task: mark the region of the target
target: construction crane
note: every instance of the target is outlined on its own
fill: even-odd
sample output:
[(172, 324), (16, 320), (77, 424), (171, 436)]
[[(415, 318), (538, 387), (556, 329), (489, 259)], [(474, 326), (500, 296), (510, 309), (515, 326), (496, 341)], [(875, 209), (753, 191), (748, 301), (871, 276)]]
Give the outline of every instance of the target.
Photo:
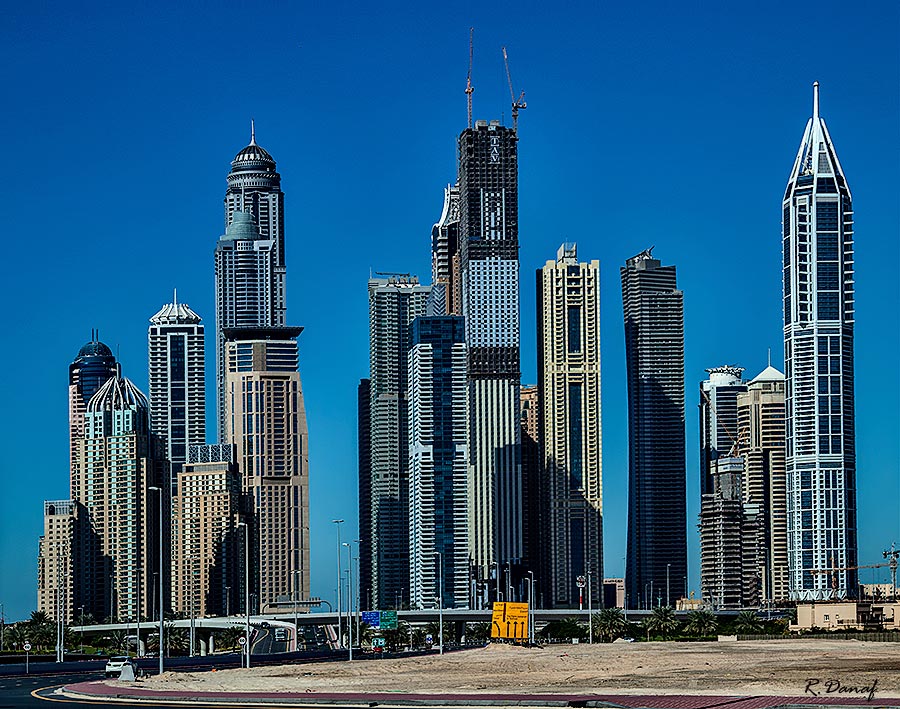
[(892, 541), (891, 549), (883, 551), (883, 558), (889, 559), (888, 566), (891, 570), (892, 584), (892, 593), (893, 599), (896, 603), (897, 597), (897, 578), (898, 556), (900, 556), (900, 550), (895, 549), (895, 543)]
[(511, 98), (513, 126), (514, 131), (517, 130), (518, 110), (527, 108), (527, 104), (524, 100), (525, 94), (524, 89), (520, 94), (517, 100), (516, 99), (508, 63), (508, 57), (506, 48), (502, 46), (502, 51)]
[[(809, 572), (814, 575), (821, 574), (832, 574), (832, 581), (831, 585), (832, 591), (832, 599), (836, 595), (837, 583), (837, 572), (871, 568), (876, 568), (891, 567), (892, 571), (892, 578), (896, 579), (897, 556), (893, 556), (890, 562), (864, 565), (858, 565), (847, 567), (840, 567), (832, 566), (831, 568), (819, 569), (810, 569)], [(900, 555), (900, 552), (894, 550), (893, 544), (890, 552), (887, 551), (883, 552), (885, 559), (891, 554)], [(894, 598), (896, 601), (896, 582), (894, 582)]]
[(472, 96), (474, 89), (471, 82), (473, 63), (473, 40), (474, 28), (470, 27), (469, 60), (469, 65), (465, 92), (467, 96), (468, 125), (469, 129), (473, 127), (473, 121)]

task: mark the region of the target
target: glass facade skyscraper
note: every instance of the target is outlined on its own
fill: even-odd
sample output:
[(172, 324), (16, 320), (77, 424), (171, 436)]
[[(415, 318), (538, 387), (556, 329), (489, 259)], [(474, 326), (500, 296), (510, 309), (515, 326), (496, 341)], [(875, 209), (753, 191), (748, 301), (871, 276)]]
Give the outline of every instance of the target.
[[(813, 116), (807, 123), (787, 186), (782, 206), (786, 445), (785, 456), (787, 493), (789, 582), (791, 599), (813, 601), (855, 596), (857, 587), (857, 548), (854, 398), (854, 292), (853, 209), (850, 191), (824, 120), (819, 115), (818, 83), (814, 85)], [(836, 569), (829, 573), (812, 573), (816, 570)]]
[(467, 608), (469, 603), (467, 491), (468, 483), (468, 408), (466, 378), (466, 350), (463, 318), (451, 316), (417, 317), (412, 324), (412, 347), (409, 357), (409, 484), (410, 584), (410, 598), (412, 607), (430, 608), (440, 594), (444, 608)]
[(621, 271), (624, 306), (629, 436), (629, 480), (626, 585), (629, 606), (647, 608), (672, 602), (673, 592), (682, 590), (687, 570), (683, 294), (677, 287), (675, 266), (664, 266), (651, 255), (652, 248), (630, 259)]

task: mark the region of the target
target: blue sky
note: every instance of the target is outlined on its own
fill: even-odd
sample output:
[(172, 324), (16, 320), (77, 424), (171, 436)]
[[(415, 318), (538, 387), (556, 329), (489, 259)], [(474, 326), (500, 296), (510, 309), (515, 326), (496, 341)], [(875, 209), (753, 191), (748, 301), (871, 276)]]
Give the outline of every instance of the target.
[(872, 564), (900, 533), (898, 466), (898, 215), (900, 136), (897, 3), (881, 2), (853, 9), (839, 2), (762, 2), (737, 7), (730, 3), (380, 3), (376, 5), (259, 2), (126, 4), (20, 3), (6, 8), (0, 34), (6, 102), (0, 117), (7, 177), (1, 294), (8, 308), (2, 343), (18, 368), (6, 370), (0, 419), (0, 601), (13, 619), (25, 616), (36, 604), (36, 554), (43, 500), (68, 496), (66, 368), (94, 327), (119, 355), (125, 374), (147, 390), (146, 321), (177, 290), (213, 330), (213, 247), (224, 226), (222, 202), (230, 160), (248, 141), (250, 116), (256, 119), (258, 141), (277, 159), (285, 193), (289, 323), (303, 325), (301, 364), (310, 427), (312, 593), (334, 596), (334, 517), (356, 522), (356, 384), (368, 369), (366, 280), (371, 269), (414, 272), (428, 280), (430, 227), (440, 214), (443, 186), (455, 178), (455, 137), (464, 126), (468, 28), (475, 25), (475, 118), (510, 118), (500, 47), (507, 46), (516, 89), (525, 88), (528, 107), (520, 116), (520, 213), (523, 381), (535, 382), (534, 273), (564, 240), (577, 242), (580, 258), (601, 260), (602, 297), (605, 542), (607, 575), (622, 573), (627, 483), (623, 334), (618, 269), (625, 259), (651, 245), (665, 264), (676, 264), (685, 295), (688, 483), (691, 588), (697, 588), (697, 389), (705, 368), (734, 362), (754, 375), (765, 367), (768, 347), (777, 367), (782, 361), (780, 298), (780, 207), (784, 186), (811, 108), (813, 80), (821, 82), (821, 107), (853, 192), (856, 221), (858, 474), (860, 561)]

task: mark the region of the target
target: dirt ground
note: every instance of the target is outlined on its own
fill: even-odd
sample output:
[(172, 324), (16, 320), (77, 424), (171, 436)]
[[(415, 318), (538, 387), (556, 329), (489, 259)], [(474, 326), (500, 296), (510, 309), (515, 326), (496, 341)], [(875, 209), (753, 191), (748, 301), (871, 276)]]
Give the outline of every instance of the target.
[(876, 697), (900, 697), (900, 647), (895, 643), (813, 640), (690, 643), (632, 643), (559, 645), (531, 648), (503, 645), (414, 658), (300, 664), (202, 673), (169, 673), (144, 680), (141, 685), (158, 689), (187, 689), (198, 691), (339, 692), (396, 692), (441, 693), (445, 692), (578, 693), (778, 695), (802, 696), (809, 680), (817, 679), (822, 691), (828, 681), (839, 681), (842, 686), (868, 686), (877, 678)]

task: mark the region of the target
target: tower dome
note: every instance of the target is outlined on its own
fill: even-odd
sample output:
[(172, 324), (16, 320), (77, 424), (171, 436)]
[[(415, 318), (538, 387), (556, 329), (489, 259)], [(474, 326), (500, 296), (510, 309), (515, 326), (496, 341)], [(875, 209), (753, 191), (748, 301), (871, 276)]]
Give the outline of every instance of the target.
[(232, 172), (239, 171), (257, 171), (274, 172), (276, 168), (275, 159), (263, 148), (255, 143), (255, 125), (251, 120), (251, 139), (248, 145), (239, 151), (232, 162)]
[(224, 238), (230, 240), (256, 240), (261, 238), (258, 227), (252, 215), (248, 212), (238, 210), (233, 213), (231, 222), (226, 229)]
[(130, 408), (147, 410), (149, 406), (146, 396), (128, 379), (119, 375), (110, 378), (93, 396), (87, 404), (87, 413), (109, 410), (122, 410)]
[(76, 359), (80, 359), (88, 357), (112, 357), (113, 353), (107, 345), (94, 339), (82, 346), (77, 355)]

